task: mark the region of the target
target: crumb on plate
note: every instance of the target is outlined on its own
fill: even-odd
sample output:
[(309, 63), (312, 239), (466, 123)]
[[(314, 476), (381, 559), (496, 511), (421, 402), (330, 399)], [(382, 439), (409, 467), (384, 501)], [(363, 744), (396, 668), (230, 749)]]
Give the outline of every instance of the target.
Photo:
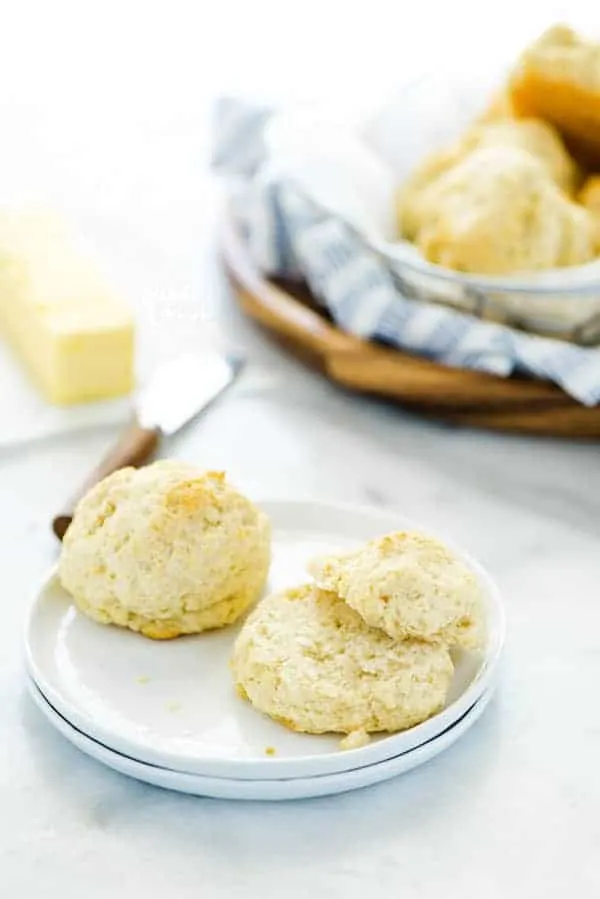
[(360, 748), (367, 745), (370, 741), (370, 736), (364, 729), (359, 729), (351, 732), (344, 737), (340, 742), (340, 750), (348, 750)]

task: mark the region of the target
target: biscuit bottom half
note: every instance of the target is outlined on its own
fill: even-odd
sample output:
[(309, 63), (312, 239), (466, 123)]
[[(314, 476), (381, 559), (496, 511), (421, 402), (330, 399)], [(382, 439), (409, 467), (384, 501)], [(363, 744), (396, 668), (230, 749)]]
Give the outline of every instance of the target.
[(246, 621), (236, 641), (231, 666), (237, 692), (257, 709), (292, 730), (301, 732), (349, 734), (359, 731), (368, 733), (401, 731), (419, 723), (443, 709), (453, 674), (452, 661), (447, 647), (412, 640), (398, 641), (365, 623), (359, 615), (333, 593), (320, 590), (311, 584), (270, 595), (260, 603)]

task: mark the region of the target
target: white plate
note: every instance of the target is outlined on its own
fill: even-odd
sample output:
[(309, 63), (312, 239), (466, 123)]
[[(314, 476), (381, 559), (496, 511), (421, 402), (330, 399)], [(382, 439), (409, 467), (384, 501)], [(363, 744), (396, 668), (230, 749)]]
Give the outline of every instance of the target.
[(447, 730), (421, 746), (386, 761), (345, 772), (308, 778), (297, 778), (274, 780), (216, 778), (174, 771), (146, 764), (113, 751), (78, 731), (51, 706), (32, 681), (28, 679), (30, 693), (36, 705), (54, 727), (81, 751), (111, 768), (135, 779), (170, 790), (206, 797), (245, 800), (281, 800), (309, 798), (345, 792), (372, 785), (409, 771), (433, 758), (457, 741), (479, 718), (493, 694), (493, 688), (486, 691), (474, 706)]
[[(234, 694), (228, 664), (236, 627), (159, 644), (126, 630), (98, 625), (76, 611), (53, 572), (42, 586), (31, 609), (26, 631), (26, 656), (29, 673), (56, 710), (82, 732), (117, 751), (148, 763), (176, 770), (205, 775), (253, 779), (299, 777), (328, 774), (379, 762), (418, 746), (447, 729), (470, 708), (490, 685), (503, 643), (504, 619), (499, 591), (479, 565), (460, 552), (482, 583), (486, 602), (488, 638), (485, 653), (459, 653), (447, 707), (433, 718), (403, 733), (374, 739), (368, 746), (340, 753), (338, 737), (295, 734), (260, 714)], [(375, 536), (414, 525), (395, 513), (320, 503), (275, 501), (261, 504), (273, 523), (273, 561), (268, 588), (275, 589), (306, 579), (305, 565), (312, 556), (347, 548)], [(275, 756), (266, 755), (267, 747), (274, 747)]]

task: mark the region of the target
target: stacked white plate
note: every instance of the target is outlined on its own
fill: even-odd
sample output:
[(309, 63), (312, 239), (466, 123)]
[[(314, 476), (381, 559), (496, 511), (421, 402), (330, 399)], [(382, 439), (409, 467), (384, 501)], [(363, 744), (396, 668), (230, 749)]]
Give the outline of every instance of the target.
[[(274, 800), (319, 796), (347, 791), (385, 780), (428, 761), (458, 740), (481, 716), (493, 692), (504, 635), (504, 618), (499, 591), (484, 570), (465, 553), (454, 547), (480, 580), (486, 600), (487, 641), (483, 652), (458, 652), (455, 657), (455, 675), (445, 708), (426, 722), (399, 734), (374, 737), (368, 745), (342, 752), (339, 737), (295, 734), (257, 712), (235, 694), (228, 667), (236, 627), (162, 643), (148, 640), (132, 632), (96, 624), (77, 612), (52, 571), (40, 589), (29, 614), (25, 640), (30, 692), (36, 704), (54, 727), (84, 752), (120, 772), (155, 785), (191, 794), (223, 798)], [(386, 532), (416, 527), (395, 513), (320, 503), (275, 501), (261, 504), (273, 524), (273, 562), (268, 589), (276, 589), (306, 580), (306, 562), (315, 556), (351, 547)]]

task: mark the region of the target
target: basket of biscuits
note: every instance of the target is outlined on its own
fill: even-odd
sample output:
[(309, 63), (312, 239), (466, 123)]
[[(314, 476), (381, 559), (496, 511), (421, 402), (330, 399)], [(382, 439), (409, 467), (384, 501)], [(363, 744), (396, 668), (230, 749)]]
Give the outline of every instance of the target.
[[(592, 411), (600, 402), (600, 123), (600, 45), (560, 24), (547, 30), (492, 78), (473, 78), (473, 72), (417, 77), (382, 107), (351, 123), (316, 108), (281, 112), (224, 101), (218, 111), (214, 162), (234, 186), (228, 215), (254, 271), (298, 299), (298, 285), (337, 348), (356, 355), (358, 345), (381, 348), (392, 365), (390, 350), (444, 369), (440, 379), (451, 370), (505, 379), (512, 399), (515, 382), (531, 393), (531, 382), (559, 390), (535, 398), (548, 408), (558, 397)], [(274, 301), (247, 309), (258, 318), (287, 317)], [(249, 293), (253, 292), (231, 252), (226, 251), (230, 268)], [(293, 331), (306, 313), (296, 309), (286, 327)], [(390, 391), (372, 382), (353, 386), (389, 395)], [(484, 381), (471, 404), (480, 404)], [(312, 319), (312, 338), (318, 329)]]

